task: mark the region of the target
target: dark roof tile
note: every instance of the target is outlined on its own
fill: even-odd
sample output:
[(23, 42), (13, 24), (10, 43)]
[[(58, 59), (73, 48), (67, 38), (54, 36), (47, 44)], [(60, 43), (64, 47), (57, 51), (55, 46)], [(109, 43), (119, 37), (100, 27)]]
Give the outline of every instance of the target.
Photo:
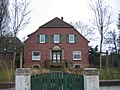
[(39, 27), (42, 28), (73, 28), (73, 26), (65, 22), (61, 19), (60, 19), (57, 17), (53, 19), (45, 24)]

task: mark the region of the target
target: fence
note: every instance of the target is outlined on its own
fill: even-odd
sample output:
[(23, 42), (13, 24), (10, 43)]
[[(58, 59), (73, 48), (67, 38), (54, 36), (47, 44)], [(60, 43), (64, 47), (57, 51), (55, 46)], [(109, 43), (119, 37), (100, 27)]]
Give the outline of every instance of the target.
[(84, 90), (84, 77), (82, 75), (72, 74), (65, 73), (61, 72), (53, 72), (49, 73), (35, 75), (32, 75), (31, 78), (31, 90)]
[(83, 76), (76, 74), (72, 74), (61, 72), (56, 72), (50, 71), (52, 72), (48, 73), (33, 75), (31, 73), (31, 69), (29, 68), (19, 68), (21, 69), (16, 69), (15, 86), (15, 90), (99, 90), (99, 82), (98, 69), (94, 68), (85, 68), (84, 70), (84, 74)]

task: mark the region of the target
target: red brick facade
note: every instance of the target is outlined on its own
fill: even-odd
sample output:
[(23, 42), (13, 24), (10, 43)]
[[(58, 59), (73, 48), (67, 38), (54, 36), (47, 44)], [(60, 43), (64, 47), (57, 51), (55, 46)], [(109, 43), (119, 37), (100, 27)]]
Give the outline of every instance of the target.
[[(32, 65), (39, 64), (42, 62), (44, 62), (46, 60), (51, 60), (52, 58), (52, 54), (51, 56), (52, 49), (56, 46), (61, 48), (62, 52), (61, 56), (63, 57), (61, 59), (67, 60), (73, 63), (73, 67), (76, 64), (88, 65), (88, 42), (77, 30), (72, 27), (67, 27), (69, 28), (65, 27), (66, 28), (62, 27), (58, 27), (52, 28), (54, 27), (40, 27), (39, 29), (30, 35), (29, 34), (29, 38), (25, 41), (24, 50), (24, 58), (25, 62), (24, 67), (32, 67)], [(78, 41), (75, 43), (67, 43), (66, 39), (66, 35), (68, 35), (69, 34), (74, 34), (78, 36)], [(46, 43), (37, 43), (37, 35), (41, 35), (39, 34), (47, 34), (48, 40), (48, 42)], [(62, 35), (62, 42), (60, 43), (52, 43), (52, 39), (51, 35), (53, 35), (54, 34), (58, 34)], [(40, 60), (32, 60), (32, 51), (40, 51)], [(73, 60), (73, 51), (81, 51), (81, 60)]]

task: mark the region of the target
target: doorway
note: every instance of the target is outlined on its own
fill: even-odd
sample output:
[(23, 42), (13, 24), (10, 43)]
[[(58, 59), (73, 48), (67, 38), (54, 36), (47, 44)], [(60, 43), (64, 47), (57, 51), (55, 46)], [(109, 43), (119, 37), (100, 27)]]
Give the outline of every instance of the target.
[(60, 62), (61, 58), (61, 51), (53, 51), (52, 54), (52, 59), (54, 63)]

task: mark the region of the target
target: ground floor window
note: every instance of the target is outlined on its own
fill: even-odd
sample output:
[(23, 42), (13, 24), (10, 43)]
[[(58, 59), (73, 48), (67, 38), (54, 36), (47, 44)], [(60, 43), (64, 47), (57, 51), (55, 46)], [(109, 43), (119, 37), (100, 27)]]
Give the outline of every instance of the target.
[(73, 51), (73, 60), (81, 60), (81, 51)]
[(39, 51), (33, 51), (32, 54), (32, 60), (40, 60), (40, 56), (41, 56)]
[(74, 68), (80, 68), (80, 64), (76, 64), (75, 66), (74, 64)]

